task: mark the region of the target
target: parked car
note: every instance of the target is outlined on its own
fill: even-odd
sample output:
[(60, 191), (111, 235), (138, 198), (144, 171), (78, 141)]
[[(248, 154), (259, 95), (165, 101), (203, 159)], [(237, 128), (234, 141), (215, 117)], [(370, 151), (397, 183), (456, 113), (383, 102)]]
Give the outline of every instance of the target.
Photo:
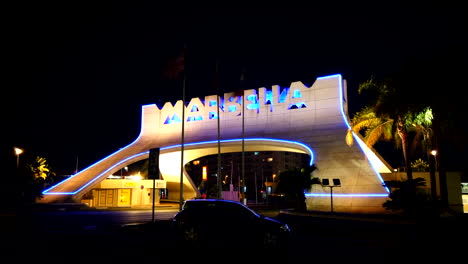
[(287, 224), (272, 218), (261, 215), (242, 203), (236, 201), (215, 199), (194, 199), (190, 200), (186, 200), (182, 208), (173, 218), (172, 226), (181, 237), (184, 242), (210, 247), (222, 247), (230, 245), (235, 245), (239, 247), (243, 247), (271, 249), (278, 249), (286, 247), (291, 235), (291, 231)]

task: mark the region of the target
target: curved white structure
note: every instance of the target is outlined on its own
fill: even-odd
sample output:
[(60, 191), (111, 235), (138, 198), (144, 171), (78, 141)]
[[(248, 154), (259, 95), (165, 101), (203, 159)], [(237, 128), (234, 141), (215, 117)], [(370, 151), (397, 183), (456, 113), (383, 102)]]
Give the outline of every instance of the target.
[[(56, 185), (44, 191), (44, 198), (39, 202), (77, 201), (97, 184), (122, 167), (140, 160), (148, 158), (150, 148), (161, 148), (159, 163), (162, 176), (175, 199), (179, 197), (182, 131), (182, 119), (184, 119), (184, 164), (199, 157), (218, 153), (218, 113), (219, 111), (221, 153), (240, 152), (243, 140), (245, 151), (289, 151), (309, 154), (317, 169), (313, 175), (320, 178), (341, 179), (341, 186), (333, 189), (333, 202), (335, 211), (357, 212), (383, 212), (382, 203), (388, 198), (388, 191), (382, 185), (381, 173), (391, 173), (391, 168), (378, 154), (365, 146), (359, 136), (355, 135), (356, 144), (351, 147), (346, 145), (345, 138), (349, 123), (347, 112), (346, 83), (340, 74), (317, 78), (313, 85), (309, 87), (300, 82), (293, 82), (290, 87), (282, 88), (275, 84), (270, 89), (262, 88), (243, 91), (244, 96), (238, 96), (233, 92), (224, 94), (224, 98), (219, 98), (220, 107), (216, 95), (206, 96), (204, 100), (193, 97), (188, 105), (184, 105), (179, 99), (174, 106), (168, 102), (160, 109), (155, 104), (142, 106), (142, 125), (139, 137), (131, 144)], [(307, 206), (309, 210), (330, 210), (330, 188), (314, 185), (307, 195)], [(197, 189), (185, 171), (183, 177), (184, 198), (191, 198), (197, 196)], [(243, 123), (245, 139), (241, 140)]]

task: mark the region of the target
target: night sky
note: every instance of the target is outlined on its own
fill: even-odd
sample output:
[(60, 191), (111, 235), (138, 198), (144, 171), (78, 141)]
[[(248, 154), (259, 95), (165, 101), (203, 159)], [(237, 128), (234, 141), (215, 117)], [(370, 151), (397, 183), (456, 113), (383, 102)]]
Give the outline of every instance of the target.
[(178, 55), (186, 45), (186, 99), (213, 94), (216, 90), (213, 84), (215, 64), (219, 62), (220, 89), (225, 93), (239, 88), (241, 72), (245, 72), (244, 88), (251, 89), (276, 85), (287, 87), (293, 80), (311, 84), (317, 77), (340, 73), (348, 82), (349, 106), (352, 114), (365, 104), (356, 92), (358, 84), (372, 76), (382, 76), (398, 69), (406, 61), (416, 57), (427, 57), (444, 52), (464, 38), (466, 15), (465, 9), (455, 6), (413, 5), (377, 1), (378, 5), (361, 5), (351, 0), (347, 5), (334, 0), (329, 4), (318, 4), (308, 1), (304, 4), (268, 4), (256, 6), (239, 2), (201, 5), (178, 3), (169, 5), (154, 1), (99, 1), (81, 2), (61, 1), (45, 3), (40, 2), (13, 8), (14, 19), (10, 20), (15, 61), (20, 76), (11, 87), (13, 100), (8, 99), (4, 105), (14, 104), (5, 114), (12, 122), (13, 132), (8, 148), (16, 146), (46, 158), (54, 170), (71, 174), (75, 169), (77, 158), (79, 170), (86, 167), (134, 141), (139, 134), (141, 109), (142, 105), (182, 99), (181, 81), (163, 79), (163, 73), (169, 60)]

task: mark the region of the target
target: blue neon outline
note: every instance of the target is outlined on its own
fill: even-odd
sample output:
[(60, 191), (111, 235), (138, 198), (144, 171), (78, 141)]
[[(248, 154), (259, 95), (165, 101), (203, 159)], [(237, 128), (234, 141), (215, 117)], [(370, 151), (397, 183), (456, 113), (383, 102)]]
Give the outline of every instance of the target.
[[(74, 195), (109, 171), (130, 159), (143, 155), (148, 154), (150, 151), (146, 151), (131, 156), (117, 163), (110, 167), (106, 170), (98, 175), (80, 188), (73, 192), (54, 192), (48, 193), (48, 191), (78, 175), (80, 173), (75, 174), (70, 177), (43, 191), (42, 194), (47, 195), (64, 195), (62, 194)], [(275, 142), (290, 143), (301, 146), (306, 149), (309, 153), (311, 158), (309, 163), (310, 167), (313, 163), (314, 158), (314, 154), (311, 148), (304, 144), (296, 141), (284, 140), (280, 139), (262, 138), (245, 138), (244, 141), (266, 141)], [(189, 143), (184, 144), (184, 146), (193, 146), (205, 144), (210, 144), (217, 143), (219, 140), (214, 140), (210, 141), (206, 141)], [(160, 148), (160, 150), (166, 150), (174, 148), (180, 148), (182, 144), (179, 144)], [(225, 140), (222, 140), (219, 142), (224, 143), (242, 141), (242, 139), (229, 139)], [(97, 164), (118, 152), (116, 152), (104, 158), (90, 166), (84, 169), (83, 171)], [(120, 150), (119, 152), (131, 146), (133, 143)]]
[(209, 111), (209, 117), (210, 121), (211, 119), (215, 119), (218, 118), (217, 112), (215, 112), (211, 111), (210, 113)]
[(231, 105), (229, 106), (228, 107), (228, 112), (233, 112), (237, 111), (237, 106), (235, 105)]
[(249, 101), (253, 103), (247, 104), (246, 103), (246, 108), (249, 110), (259, 109), (260, 105), (259, 101), (257, 97), (257, 94), (251, 94), (246, 97), (246, 101)]
[(280, 104), (286, 102), (286, 100), (290, 90), (290, 87), (286, 87), (281, 90), (281, 86), (280, 89), (278, 98), (278, 102), (276, 102)]
[[(102, 161), (108, 158), (117, 153), (126, 149), (139, 141), (143, 134), (143, 122), (142, 124), (139, 135), (137, 137), (134, 141), (125, 147), (114, 153), (96, 162), (82, 170), (80, 171), (84, 171), (96, 165)], [(43, 191), (42, 194), (74, 194), (77, 192), (73, 193), (46, 193), (47, 191), (52, 189), (69, 180), (70, 180), (79, 174), (80, 173), (77, 173), (73, 175), (62, 181)], [(143, 105), (142, 108), (157, 106), (156, 104), (149, 104), (147, 105)], [(141, 113), (141, 120), (144, 120), (145, 113), (144, 109)], [(94, 181), (95, 179), (91, 180)]]
[[(42, 194), (75, 194), (93, 182), (103, 174), (114, 168), (130, 158), (135, 157), (139, 155), (143, 155), (149, 152), (149, 151), (143, 153), (137, 154), (126, 159), (116, 164), (105, 171), (74, 192), (68, 193), (47, 193), (47, 191), (78, 175), (76, 174), (53, 186), (43, 191)], [(344, 113), (343, 96), (342, 78), (341, 74), (336, 74), (327, 76), (319, 77), (316, 80), (339, 77), (339, 92), (341, 104), (340, 110), (344, 121), (347, 127), (351, 129), (351, 127)], [(311, 149), (305, 144), (293, 141), (285, 140), (274, 139), (256, 138), (249, 138), (244, 141), (252, 140), (262, 140), (282, 142), (287, 142), (300, 145), (307, 149), (309, 152), (311, 157), (310, 161), (310, 165), (313, 165), (314, 155)], [(365, 197), (388, 196), (388, 194), (337, 194), (333, 196), (354, 197)], [(219, 142), (216, 140), (211, 141), (190, 143), (184, 144), (187, 146)], [(376, 175), (383, 184), (384, 182), (371, 160), (369, 162)], [(365, 154), (362, 144), (361, 140), (353, 132), (353, 136), (357, 142), (363, 153)], [(330, 194), (318, 193), (306, 193), (305, 196), (327, 196)], [(221, 142), (232, 142), (237, 141), (243, 139), (231, 139), (229, 140), (221, 140)], [(280, 92), (279, 100), (281, 103), (281, 98), (286, 89), (289, 91), (289, 87)], [(179, 145), (169, 146), (160, 149), (167, 149), (173, 147), (181, 147), (180, 143)], [(114, 154), (111, 155), (101, 160), (83, 170), (85, 170), (91, 167)], [(384, 185), (385, 190), (390, 193), (389, 189)], [(141, 131), (140, 134), (134, 142), (135, 142), (141, 137)], [(133, 143), (124, 148), (124, 149), (128, 147), (133, 144)]]
[[(149, 151), (146, 151), (129, 157), (117, 163), (113, 166), (110, 167), (106, 170), (94, 178), (78, 189), (76, 191), (72, 192), (58, 192), (46, 193), (47, 191), (64, 182), (70, 179), (76, 175), (78, 174), (76, 174), (69, 178), (46, 190), (41, 193), (44, 194), (72, 194), (72, 195), (77, 193), (99, 178), (102, 175), (106, 173), (112, 169), (123, 163), (128, 160), (139, 156), (144, 155), (149, 153)], [(102, 159), (96, 163), (98, 163), (103, 160), (106, 158)]]
[(176, 113), (174, 113), (172, 117), (168, 116), (165, 121), (164, 124), (169, 124), (180, 123), (182, 121)]
[[(334, 192), (333, 197), (388, 197), (388, 194), (335, 194)], [(328, 197), (332, 194), (328, 193), (306, 193), (305, 196), (308, 197), (312, 196), (313, 197)]]
[(302, 95), (299, 89), (295, 89), (293, 92), (292, 98), (302, 98)]
[[(317, 80), (318, 80), (330, 78), (334, 78), (338, 77), (339, 79), (339, 96), (341, 103), (340, 111), (344, 121), (348, 129), (352, 128), (351, 127), (344, 112), (344, 106), (342, 98), (343, 98), (343, 89), (342, 85), (343, 83), (341, 74), (335, 74), (333, 75), (318, 77)], [(370, 158), (368, 160), (375, 174), (383, 185), (387, 193), (385, 194), (349, 194), (345, 196), (348, 197), (363, 197), (368, 196), (372, 197), (379, 196), (387, 196), (390, 192), (388, 188), (384, 184), (384, 182), (378, 171)], [(361, 151), (365, 154), (364, 148), (363, 148), (361, 140), (356, 136), (354, 132), (353, 131), (353, 136), (361, 149)], [(306, 193), (306, 196), (326, 196), (319, 193)], [(338, 193), (337, 196), (339, 196)]]
[(266, 90), (265, 93), (265, 100), (264, 105), (267, 104), (271, 105), (273, 102), (273, 91), (269, 90)]

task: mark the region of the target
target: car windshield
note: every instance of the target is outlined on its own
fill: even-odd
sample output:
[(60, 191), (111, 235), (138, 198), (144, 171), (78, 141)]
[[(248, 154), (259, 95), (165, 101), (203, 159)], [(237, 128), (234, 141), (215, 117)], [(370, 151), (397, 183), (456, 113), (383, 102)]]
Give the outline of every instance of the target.
[(205, 210), (216, 211), (223, 214), (232, 214), (243, 215), (252, 217), (253, 216), (260, 217), (260, 215), (254, 211), (247, 207), (239, 203), (232, 201), (207, 200), (206, 200), (188, 200), (184, 203), (183, 210)]

